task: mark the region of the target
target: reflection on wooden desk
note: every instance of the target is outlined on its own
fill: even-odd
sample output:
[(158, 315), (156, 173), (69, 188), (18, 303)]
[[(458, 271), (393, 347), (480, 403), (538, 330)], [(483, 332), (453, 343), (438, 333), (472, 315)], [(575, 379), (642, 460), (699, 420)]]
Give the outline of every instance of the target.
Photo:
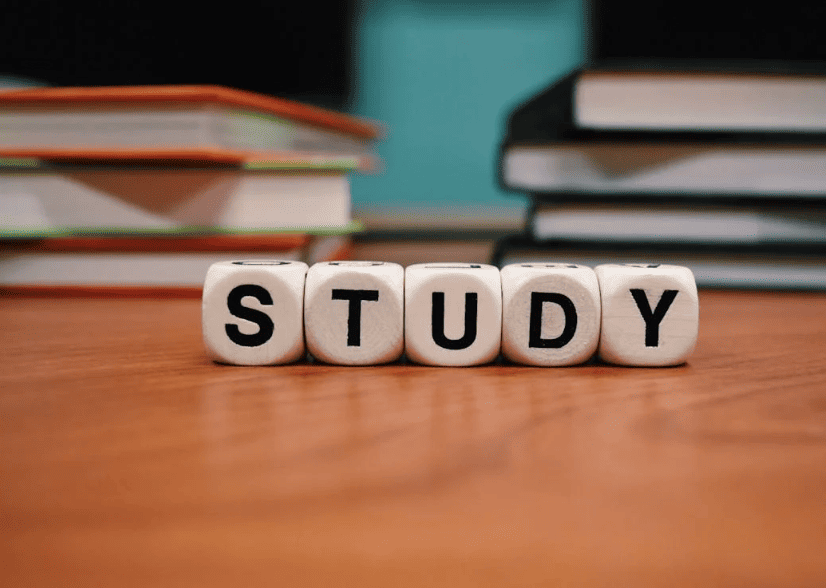
[(209, 586), (618, 585), (814, 585), (823, 580), (826, 464), (826, 296), (701, 292), (700, 344), (689, 365), (665, 369), (629, 369), (598, 365), (552, 369), (497, 365), (468, 369), (393, 365), (366, 369), (309, 365), (258, 368), (218, 366), (207, 361), (200, 339), (200, 305), (195, 301), (0, 299), (0, 346), (4, 359), (0, 377), (0, 516), (4, 522), (0, 548), (7, 585)]

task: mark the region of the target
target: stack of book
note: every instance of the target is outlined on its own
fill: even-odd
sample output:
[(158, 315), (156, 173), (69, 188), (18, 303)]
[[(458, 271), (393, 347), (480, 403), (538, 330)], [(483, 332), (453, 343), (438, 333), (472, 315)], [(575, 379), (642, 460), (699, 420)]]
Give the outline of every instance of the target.
[(242, 257), (250, 259), (283, 258), (312, 262), (347, 257), (349, 235), (360, 226), (351, 216), (350, 172), (375, 170), (379, 164), (373, 147), (382, 130), (377, 124), (298, 103), (227, 88), (207, 86), (60, 88), (12, 91), (0, 94), (0, 285), (4, 292), (101, 291), (199, 292), (207, 267), (216, 260)]
[[(792, 2), (781, 11), (784, 21), (798, 23), (795, 28), (777, 30), (775, 12), (746, 20), (732, 2), (692, 6), (690, 13), (646, 0), (635, 10), (624, 10), (601, 0), (592, 0), (592, 48), (589, 62), (512, 111), (500, 149), (498, 179), (502, 187), (528, 195), (533, 203), (525, 233), (500, 242), (496, 257), (499, 262), (560, 259), (593, 264), (608, 261), (667, 262), (691, 266), (700, 285), (724, 287), (826, 288), (826, 54), (816, 37), (825, 13), (813, 2)], [(765, 40), (781, 36), (784, 42), (774, 46)]]
[(559, 82), (512, 113), (500, 160), (500, 181), (506, 188), (528, 193), (533, 203), (525, 235), (503, 241), (498, 252), (499, 261), (562, 259), (593, 264), (609, 261), (670, 262), (692, 267), (700, 285), (721, 287), (826, 288), (826, 100), (826, 76), (737, 73), (657, 72), (581, 70)]

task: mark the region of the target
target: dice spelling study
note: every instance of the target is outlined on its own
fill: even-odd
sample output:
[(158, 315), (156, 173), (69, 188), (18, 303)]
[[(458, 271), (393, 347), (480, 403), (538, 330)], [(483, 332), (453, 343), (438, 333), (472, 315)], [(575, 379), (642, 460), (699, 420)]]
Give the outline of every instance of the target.
[(512, 264), (501, 269), (485, 264), (445, 263), (415, 264), (404, 269), (399, 264), (361, 261), (327, 262), (309, 266), (296, 261), (227, 261), (211, 265), (204, 282), (201, 325), (207, 354), (216, 362), (240, 365), (270, 365), (290, 363), (302, 358), (307, 351), (319, 361), (341, 365), (375, 365), (395, 361), (404, 353), (412, 362), (437, 366), (471, 366), (489, 363), (501, 353), (515, 363), (536, 366), (567, 366), (585, 362), (596, 353), (604, 362), (630, 366), (669, 366), (684, 363), (694, 349), (698, 334), (698, 297), (695, 279), (689, 268), (657, 264), (606, 264), (592, 269), (582, 265), (559, 263)]

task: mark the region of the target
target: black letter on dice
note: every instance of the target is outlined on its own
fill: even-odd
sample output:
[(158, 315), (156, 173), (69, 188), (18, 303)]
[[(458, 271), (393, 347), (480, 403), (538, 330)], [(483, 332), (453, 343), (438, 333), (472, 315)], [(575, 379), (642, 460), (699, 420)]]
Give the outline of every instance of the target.
[(654, 311), (652, 312), (644, 290), (640, 289), (631, 289), (630, 291), (639, 309), (646, 326), (645, 341), (646, 347), (658, 347), (659, 343), (659, 326), (678, 293), (678, 290), (665, 290), (662, 295)]
[(264, 305), (272, 305), (273, 301), (269, 292), (260, 285), (239, 285), (229, 293), (227, 303), (229, 312), (234, 316), (257, 324), (259, 328), (258, 332), (250, 335), (241, 333), (238, 327), (234, 324), (225, 324), (225, 330), (230, 340), (238, 345), (246, 347), (255, 347), (265, 344), (272, 336), (274, 332), (274, 325), (270, 317), (265, 313), (258, 310), (246, 307), (241, 304), (243, 298), (249, 296), (254, 298)]
[(364, 290), (332, 289), (332, 300), (349, 300), (347, 346), (360, 346), (361, 316), (361, 301), (379, 301), (379, 292), (376, 290)]
[[(568, 344), (574, 336), (577, 326), (577, 315), (575, 307), (569, 297), (559, 293), (549, 293), (531, 292), (531, 306), (529, 326), (529, 348), (546, 348), (559, 349)], [(543, 306), (545, 302), (559, 305), (564, 312), (565, 324), (562, 332), (558, 337), (551, 339), (545, 339), (541, 337)]]
[(477, 315), (478, 293), (465, 293), (465, 300), (464, 335), (458, 339), (450, 339), (445, 336), (444, 331), (445, 307), (445, 292), (432, 292), (432, 334), (434, 342), (441, 347), (450, 350), (459, 350), (467, 348), (475, 341), (477, 333)]

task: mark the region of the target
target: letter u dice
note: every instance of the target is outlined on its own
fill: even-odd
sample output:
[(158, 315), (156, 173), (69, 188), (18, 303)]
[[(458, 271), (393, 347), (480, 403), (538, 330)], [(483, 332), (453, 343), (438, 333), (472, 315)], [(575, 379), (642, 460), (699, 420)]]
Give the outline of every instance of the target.
[(479, 264), (460, 264), (433, 263), (411, 265), (406, 269), (405, 280), (405, 348), (408, 359), (420, 364), (450, 366), (469, 366), (490, 362), (498, 355), (501, 343), (502, 297), (500, 272), (495, 266)]

